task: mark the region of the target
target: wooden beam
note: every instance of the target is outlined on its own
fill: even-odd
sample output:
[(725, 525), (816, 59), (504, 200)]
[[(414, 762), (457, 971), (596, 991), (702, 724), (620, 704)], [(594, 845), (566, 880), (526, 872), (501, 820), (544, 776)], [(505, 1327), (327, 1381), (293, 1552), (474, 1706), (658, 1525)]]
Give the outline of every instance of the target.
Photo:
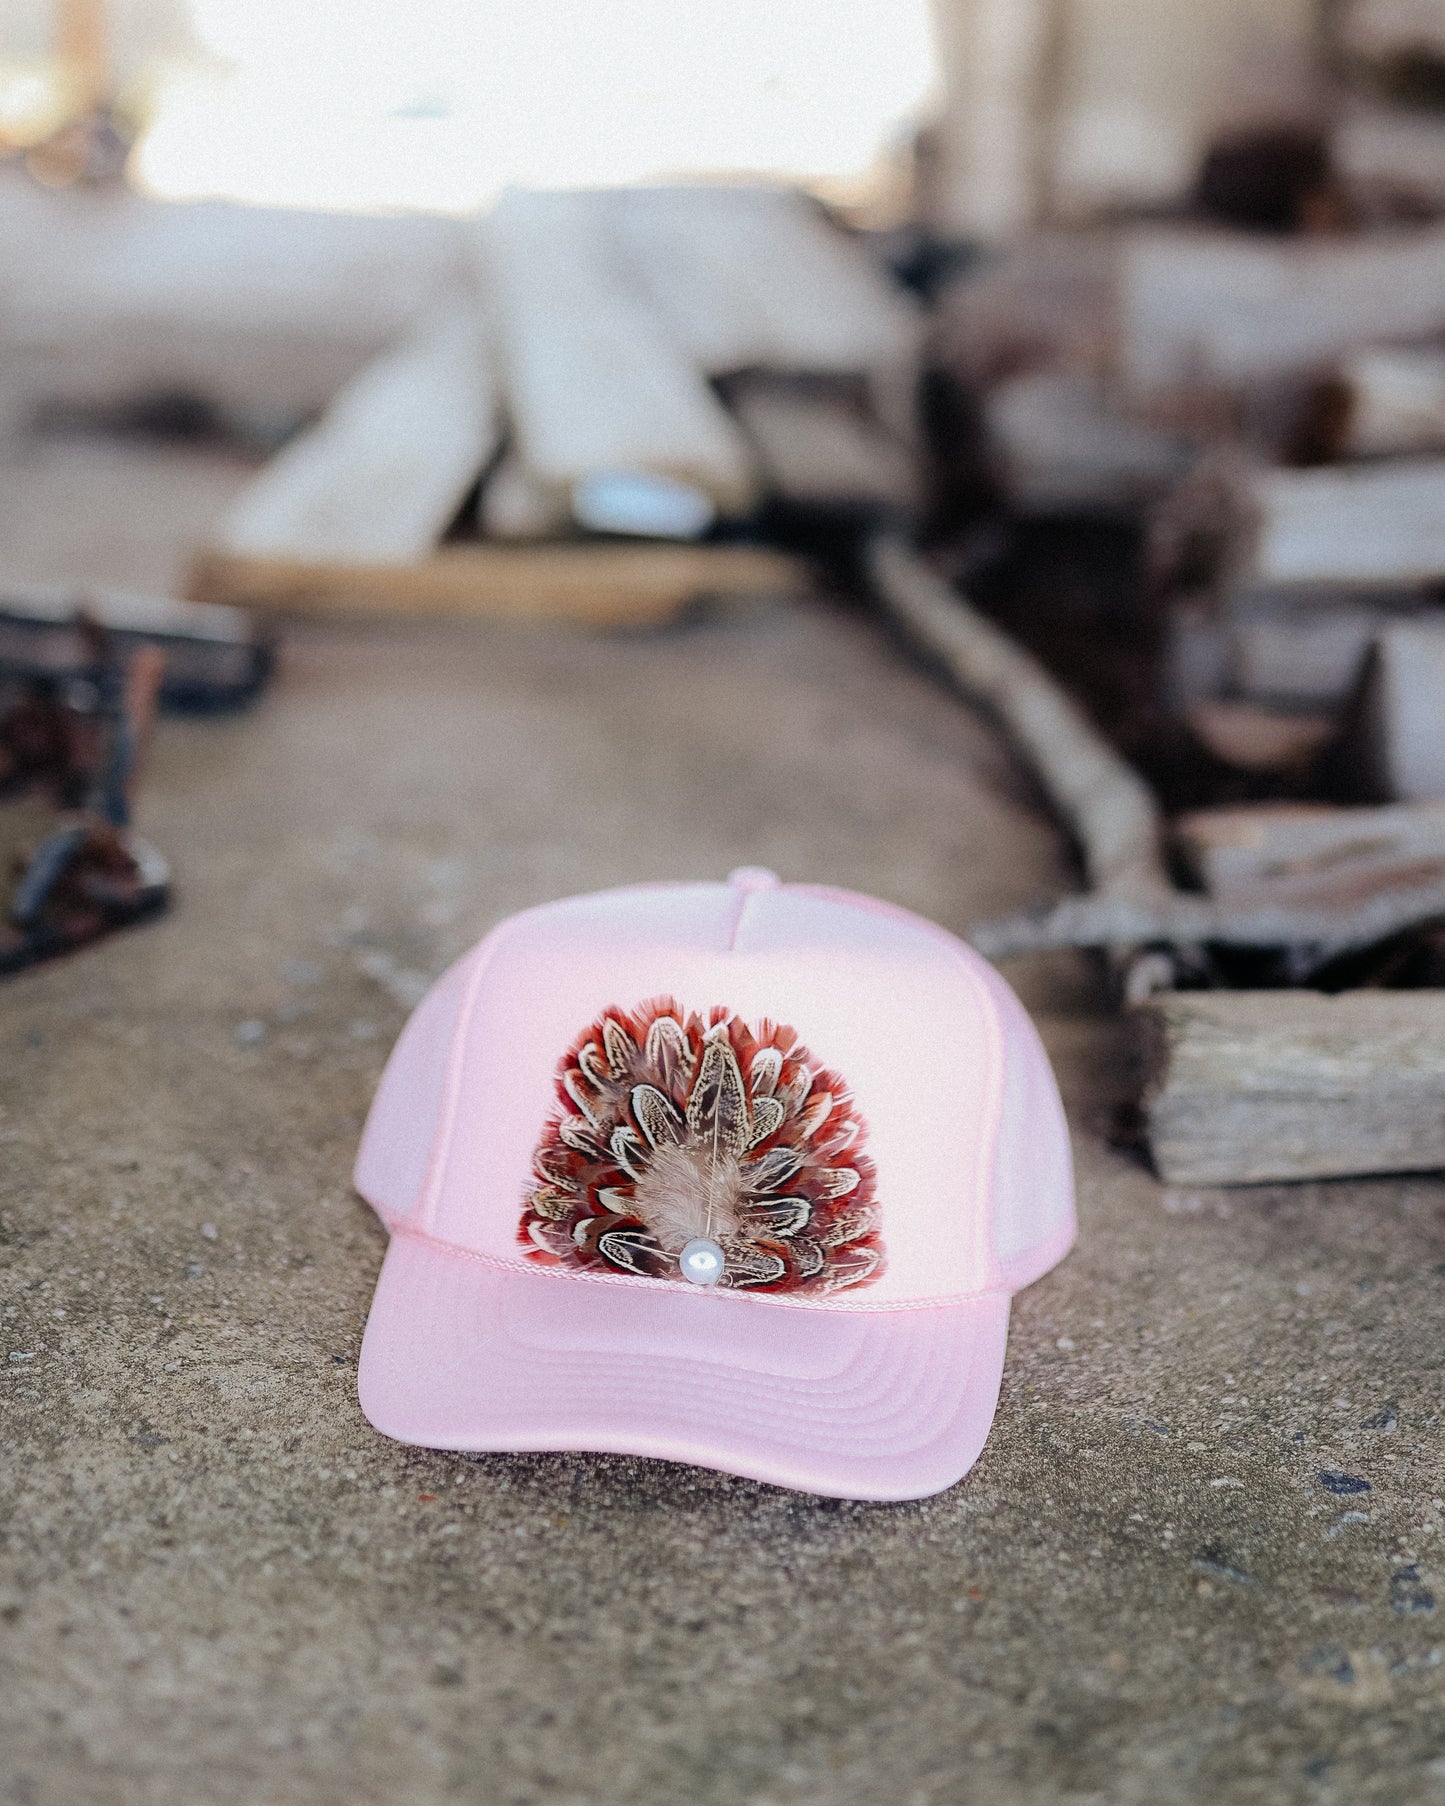
[(1445, 915), (1445, 878), (1426, 876), (1350, 899), (1309, 905), (1267, 901), (1242, 904), (1177, 890), (1157, 901), (1121, 895), (1086, 894), (1070, 897), (1050, 907), (975, 925), (967, 937), (990, 960), (1061, 948), (1101, 948), (1125, 944), (1195, 948), (1214, 944), (1255, 949), (1295, 949), (1309, 957), (1308, 971), (1345, 952), (1370, 947), (1396, 934)]
[(1143, 1105), (1149, 1146), (1160, 1177), (1174, 1184), (1225, 1185), (1445, 1168), (1445, 991), (1356, 991), (1333, 997), (1306, 991), (1180, 993), (1148, 999), (1131, 1013), (1144, 1073)]
[(1305, 468), (1289, 468), (1259, 463), (1227, 450), (1205, 458), (1160, 504), (1154, 515), (1155, 540), (1163, 567), (1190, 542), (1214, 547), (1210, 580), (1248, 614), (1298, 602), (1314, 613), (1327, 603), (1337, 608), (1393, 593), (1398, 607), (1445, 577), (1445, 456), (1400, 458)]
[(600, 627), (642, 624), (668, 619), (692, 598), (709, 595), (797, 594), (809, 588), (810, 576), (802, 561), (758, 547), (739, 545), (662, 546), (587, 542), (538, 546), (448, 545), (414, 565), (366, 565), (241, 557), (216, 551), (203, 554), (193, 567), (188, 593), (197, 600), (223, 601), (300, 614), (575, 620)]
[(1243, 498), (1254, 528), (1249, 558), (1240, 573), (1242, 581), (1262, 587), (1314, 584), (1373, 586), (1426, 584), (1445, 575), (1445, 458), (1414, 458), (1373, 465), (1259, 471), (1246, 480)]
[(888, 276), (873, 254), (829, 219), (817, 204), (795, 190), (766, 186), (698, 185), (620, 190), (599, 198), (616, 222), (609, 227), (640, 291), (647, 295), (671, 338), (710, 376), (750, 370), (867, 377), (878, 413), (893, 432), (906, 439), (915, 435), (916, 377), (923, 331), (922, 310)]
[(537, 483), (568, 498), (575, 483), (601, 473), (636, 472), (674, 479), (702, 490), (724, 516), (745, 513), (756, 495), (756, 474), (748, 447), (694, 361), (666, 328), (616, 242), (615, 205), (608, 194), (508, 190), (475, 230), (483, 286), (494, 311), (499, 368), (518, 453)]
[(457, 301), (422, 320), (398, 345), (372, 362), (341, 391), (317, 425), (288, 444), (241, 494), (217, 529), (216, 549), (249, 558), (411, 565), (431, 552), (501, 439), (500, 409), (479, 313), (471, 302)]
[(1173, 838), (1194, 874), (1216, 900), (1238, 905), (1291, 904), (1307, 907), (1343, 907), (1386, 890), (1445, 880), (1445, 803), (1352, 808), (1300, 803), (1267, 803), (1196, 810), (1175, 818)]
[(1284, 239), (1273, 242), (1239, 232), (1142, 230), (1126, 240), (1121, 264), (1118, 357), (1125, 384), (1138, 395), (1213, 386), (1237, 388), (1275, 374), (1311, 371), (1362, 343), (1432, 335), (1445, 327), (1445, 231), (1436, 226), (1411, 233), (1362, 234), (1336, 240)]
[(1351, 457), (1430, 453), (1445, 450), (1445, 351), (1437, 347), (1370, 347), (1360, 348), (1343, 360), (1339, 375), (1348, 410), (1343, 449)]

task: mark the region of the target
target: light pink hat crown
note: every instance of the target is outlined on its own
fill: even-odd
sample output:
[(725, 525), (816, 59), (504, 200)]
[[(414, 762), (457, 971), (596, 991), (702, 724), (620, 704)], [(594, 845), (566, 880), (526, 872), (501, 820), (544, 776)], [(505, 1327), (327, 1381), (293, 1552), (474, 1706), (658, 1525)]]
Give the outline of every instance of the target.
[(818, 1493), (876, 1500), (925, 1496), (957, 1481), (981, 1451), (999, 1394), (1010, 1296), (1062, 1258), (1075, 1232), (1067, 1130), (1047, 1058), (1016, 997), (984, 961), (942, 929), (881, 902), (745, 869), (725, 884), (647, 885), (552, 903), (506, 920), (442, 977), (408, 1022), (387, 1066), (364, 1133), (355, 1179), (392, 1234), (366, 1333), (359, 1377), (361, 1405), (377, 1428), (406, 1442), (463, 1450), (587, 1449), (672, 1458)]

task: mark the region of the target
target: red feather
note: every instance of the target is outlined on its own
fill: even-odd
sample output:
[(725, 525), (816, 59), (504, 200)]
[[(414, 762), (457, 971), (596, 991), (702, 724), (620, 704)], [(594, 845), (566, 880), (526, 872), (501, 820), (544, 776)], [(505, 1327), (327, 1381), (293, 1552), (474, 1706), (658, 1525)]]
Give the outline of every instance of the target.
[(724, 1252), (723, 1286), (775, 1293), (826, 1293), (875, 1280), (884, 1268), (884, 1249), (878, 1230), (874, 1167), (863, 1151), (867, 1134), (843, 1079), (816, 1064), (793, 1030), (764, 1020), (754, 1028), (720, 1005), (701, 1017), (662, 997), (629, 1010), (610, 1008), (578, 1036), (557, 1067), (556, 1107), (533, 1156), (534, 1179), (524, 1204), (518, 1238), (530, 1257), (546, 1264), (680, 1280), (679, 1253), (697, 1235), (718, 1241)]

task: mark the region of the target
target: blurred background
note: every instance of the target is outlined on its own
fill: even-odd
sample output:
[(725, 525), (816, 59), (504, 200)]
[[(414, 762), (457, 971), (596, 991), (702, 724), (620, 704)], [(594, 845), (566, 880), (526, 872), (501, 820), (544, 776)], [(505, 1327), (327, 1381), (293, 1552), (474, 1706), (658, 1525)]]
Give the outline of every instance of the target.
[[(1445, 1027), (1445, 0), (0, 0), (0, 1201), (8, 1461), (0, 1478), (0, 1797), (28, 1806), (210, 1801), (830, 1806), (1436, 1799), (1445, 1743), (1439, 1640)], [(358, 1412), (354, 1366), (386, 1232), (349, 1189), (358, 1136), (390, 1045), (437, 975), (509, 913), (559, 896), (761, 865), (917, 910), (1005, 965), (1060, 1075), (1079, 1173), (1080, 1247), (1015, 1301), (999, 1416), (978, 1470), (940, 1498), (890, 1508), (814, 1499), (683, 1466), (584, 1454), (473, 1457), (385, 1442)]]
[[(0, 0), (0, 786), (90, 811), (36, 845), (30, 816), (6, 814), (20, 876), (0, 960), (19, 965), (168, 901), (169, 866), (129, 822), (156, 714), (245, 708), (279, 675), (230, 768), (235, 784), (303, 699), (298, 672), (337, 673), (359, 647), (331, 754), (397, 689), (402, 642), (447, 664), (437, 630), (534, 631), (504, 699), (597, 636), (674, 635), (682, 694), (721, 682), (722, 630), (854, 636), (871, 671), (905, 640), (1002, 731), (1008, 755), (1064, 830), (1058, 857), (1090, 886), (1089, 908), (1029, 926), (1017, 908), (1065, 885), (1001, 856), (946, 879), (936, 825), (904, 807), (887, 883), (996, 954), (1109, 948), (1110, 994), (1444, 983), (1445, 606), (1445, 14), (1437, 0), (805, 0), (791, 6), (459, 0)], [(592, 878), (633, 876), (644, 797), (616, 790), (614, 853), (599, 866), (578, 854), (557, 784), (547, 794), (533, 854)], [(434, 970), (491, 918), (483, 901), (448, 925), (416, 969)], [(798, 822), (763, 811), (748, 856), (793, 857)], [(352, 806), (316, 766), (312, 804), (324, 822)], [(525, 737), (482, 778), (505, 787), (533, 750)], [(780, 732), (806, 764), (821, 745), (800, 717)], [(681, 810), (701, 821), (720, 801), (708, 784)]]

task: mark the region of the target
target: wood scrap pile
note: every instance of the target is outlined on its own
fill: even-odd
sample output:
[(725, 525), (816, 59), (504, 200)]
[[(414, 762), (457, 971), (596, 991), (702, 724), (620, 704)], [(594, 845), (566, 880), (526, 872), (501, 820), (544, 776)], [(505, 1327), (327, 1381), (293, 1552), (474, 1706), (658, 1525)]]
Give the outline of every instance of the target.
[(1431, 747), (1445, 732), (1438, 680), (1445, 653), (1445, 418), (1440, 409), (1445, 386), (1445, 231), (1433, 227), (1413, 234), (1335, 242), (1244, 245), (1207, 238), (1148, 243), (1128, 268), (1134, 306), (1124, 343), (1129, 377), (1141, 397), (1172, 402), (1211, 390), (1223, 404), (1250, 388), (1272, 392), (1293, 425), (1272, 443), (1265, 432), (1219, 436), (1196, 468), (1156, 509), (1152, 524), (1156, 577), (1168, 605), (1171, 701), (1208, 752), (1242, 772), (1291, 773), (1298, 788), (1375, 801), (1438, 796), (1439, 756)]
[[(1355, 211), (1356, 230), (1268, 235), (1196, 221), (1039, 236), (1004, 251), (944, 300), (934, 345), (979, 398), (1008, 535), (1035, 516), (1125, 515), (1140, 527), (1146, 552), (1124, 631), (1158, 643), (1141, 708), (1154, 725), (1130, 746), (1160, 788), (1152, 812), (1136, 806), (1140, 776), (1121, 760), (1079, 759), (1067, 730), (1014, 738), (1078, 842), (1090, 890), (1025, 915), (976, 927), (974, 943), (994, 959), (1063, 946), (1105, 953), (1136, 1032), (1145, 1133), (1158, 1171), (1172, 1181), (1210, 1184), (1445, 1167), (1445, 371), (1445, 223), (1432, 216), (1409, 224), (1397, 197), (1388, 218)], [(1008, 719), (966, 640), (993, 627), (934, 581), (931, 612), (903, 596), (899, 610), (971, 692)], [(1041, 651), (1028, 684), (1075, 681), (1067, 656), (1015, 606), (1002, 616)], [(1131, 819), (1134, 856), (1121, 880), (1095, 843), (1101, 797), (1111, 820)], [(1095, 774), (1086, 812), (1073, 794), (1087, 769)], [(977, 566), (964, 549), (951, 563), (966, 579)]]
[(196, 596), (262, 605), (573, 615), (599, 621), (656, 619), (697, 591), (780, 591), (805, 581), (801, 565), (740, 532), (771, 492), (911, 512), (919, 491), (912, 423), (919, 348), (918, 314), (867, 253), (799, 193), (766, 187), (694, 187), (583, 192), (508, 192), (472, 230), (469, 281), (342, 391), (315, 427), (292, 442), (242, 496), (195, 567)]

